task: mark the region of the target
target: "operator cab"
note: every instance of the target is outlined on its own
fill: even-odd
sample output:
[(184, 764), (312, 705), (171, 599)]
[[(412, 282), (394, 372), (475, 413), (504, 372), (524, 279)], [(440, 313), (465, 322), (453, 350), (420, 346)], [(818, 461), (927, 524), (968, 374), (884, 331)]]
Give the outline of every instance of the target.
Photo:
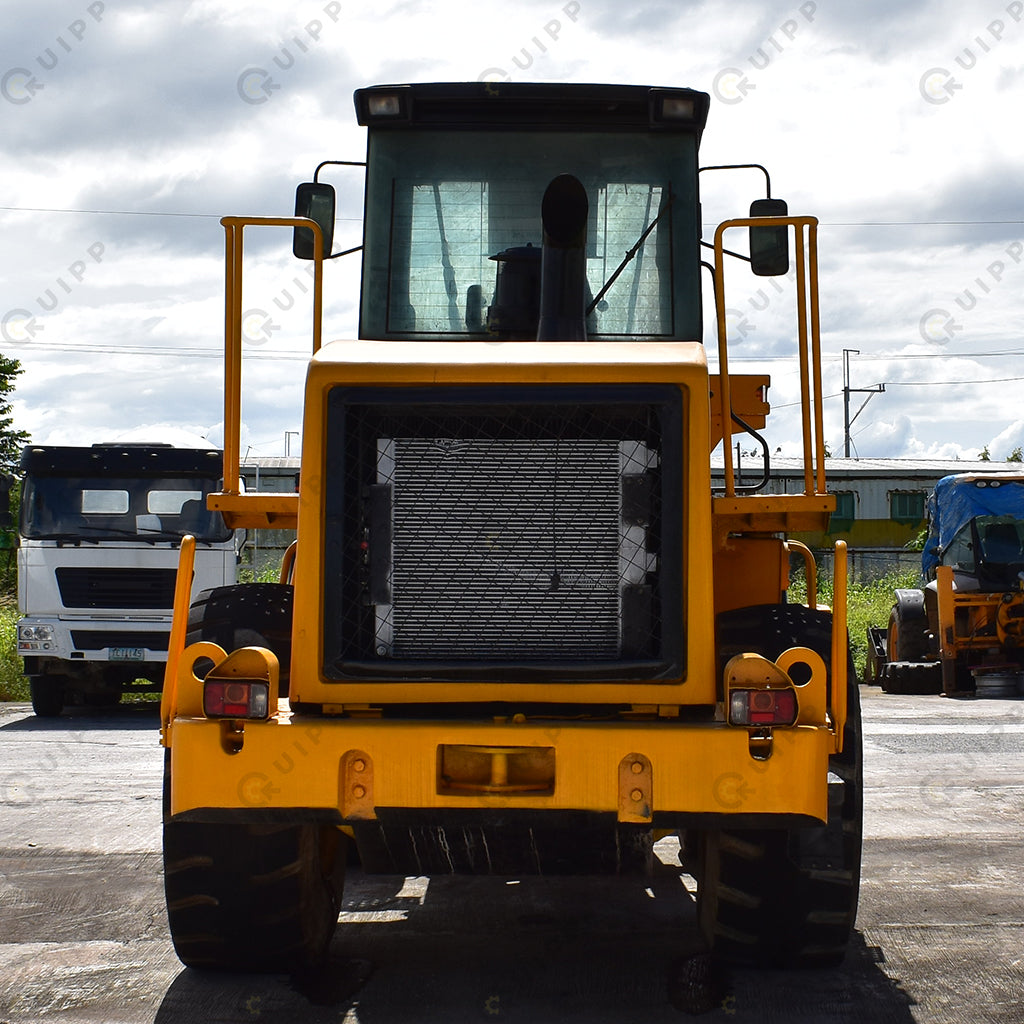
[[(594, 339), (699, 341), (701, 334), (698, 168), (698, 144), (708, 111), (708, 96), (697, 91), (615, 86), (469, 83), (390, 86), (357, 90), (355, 100), (359, 123), (368, 126), (367, 182), (360, 326), (361, 338), (407, 340), (534, 340), (538, 332), (544, 195), (557, 179), (572, 176), (582, 188), (584, 204), (581, 237), (585, 334)], [(297, 211), (332, 227), (333, 213), (318, 213), (308, 186)], [(563, 188), (554, 213), (578, 201)]]
[(958, 589), (990, 591), (1016, 589), (1021, 585), (1021, 574), (1024, 570), (1024, 522), (1007, 516), (980, 516), (972, 519), (955, 535), (942, 557), (942, 562), (953, 567)]

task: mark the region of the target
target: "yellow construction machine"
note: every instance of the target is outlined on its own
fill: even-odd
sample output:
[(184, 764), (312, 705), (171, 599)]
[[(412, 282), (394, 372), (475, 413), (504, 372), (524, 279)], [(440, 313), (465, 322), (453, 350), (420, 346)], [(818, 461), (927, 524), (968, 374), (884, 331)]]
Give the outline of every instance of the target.
[[(224, 490), (208, 499), (230, 527), (296, 530), (278, 582), (212, 589), (188, 607), (193, 545), (184, 540), (161, 721), (168, 765), (163, 844), (170, 929), (179, 958), (193, 967), (280, 971), (322, 959), (338, 920), (345, 865), (358, 858), (367, 873), (617, 873), (649, 869), (654, 842), (678, 834), (683, 863), (696, 879), (699, 923), (716, 955), (748, 964), (825, 965), (842, 959), (855, 920), (860, 866), (861, 777), (859, 709), (845, 621), (845, 546), (836, 545), (833, 608), (816, 605), (811, 553), (785, 539), (789, 531), (823, 530), (835, 503), (824, 483), (816, 223), (767, 194), (702, 241), (698, 151), (710, 97), (693, 89), (579, 84), (435, 83), (364, 88), (355, 93), (356, 118), (367, 130), (359, 338), (320, 343), (323, 261), (332, 255), (335, 191), (318, 177), (298, 187), (295, 217), (227, 217)], [(239, 486), (243, 235), (253, 224), (291, 228), (295, 256), (313, 260), (314, 335), (305, 388), (299, 493), (247, 493)], [(765, 274), (787, 279), (793, 307), (792, 356), (802, 399), (803, 490), (783, 496), (734, 479), (733, 436), (765, 442), (767, 376), (730, 374), (726, 315), (726, 270), (743, 287)], [(718, 337), (711, 359), (702, 341), (702, 277), (713, 283)], [(810, 580), (807, 604), (787, 601), (791, 554)]]

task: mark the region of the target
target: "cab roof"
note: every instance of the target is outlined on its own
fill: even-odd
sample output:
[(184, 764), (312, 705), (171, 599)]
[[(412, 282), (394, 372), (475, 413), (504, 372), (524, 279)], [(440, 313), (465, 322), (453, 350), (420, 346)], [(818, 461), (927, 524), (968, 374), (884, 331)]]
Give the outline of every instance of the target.
[(406, 129), (418, 127), (453, 129), (681, 132), (702, 135), (711, 101), (708, 94), (690, 89), (632, 85), (560, 83), (465, 82), (382, 85), (355, 90), (354, 98), (358, 123), (377, 129)]

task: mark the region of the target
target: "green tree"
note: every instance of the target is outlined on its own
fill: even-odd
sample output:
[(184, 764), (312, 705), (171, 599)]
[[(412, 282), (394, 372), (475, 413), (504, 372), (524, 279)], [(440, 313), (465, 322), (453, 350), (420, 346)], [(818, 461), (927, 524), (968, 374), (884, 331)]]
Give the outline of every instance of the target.
[(1024, 447), (1017, 445), (1006, 457), (1006, 461), (1017, 463), (1024, 462)]
[(983, 462), (987, 462), (991, 461), (991, 456), (987, 444), (978, 455), (978, 460)]
[(19, 465), (22, 447), (30, 441), (29, 434), (23, 430), (15, 430), (13, 426), (13, 412), (11, 408), (10, 400), (15, 388), (15, 378), (24, 371), (19, 361), (0, 354), (0, 472), (15, 473)]

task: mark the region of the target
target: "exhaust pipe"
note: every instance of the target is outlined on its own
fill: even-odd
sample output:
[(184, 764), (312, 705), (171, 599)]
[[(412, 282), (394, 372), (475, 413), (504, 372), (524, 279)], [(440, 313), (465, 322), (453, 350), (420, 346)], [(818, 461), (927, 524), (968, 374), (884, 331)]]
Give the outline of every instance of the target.
[(585, 304), (586, 282), (586, 233), (589, 205), (585, 188), (577, 178), (570, 174), (561, 174), (554, 178), (546, 189), (542, 203), (543, 243), (541, 262), (540, 312), (536, 341), (587, 341)]

